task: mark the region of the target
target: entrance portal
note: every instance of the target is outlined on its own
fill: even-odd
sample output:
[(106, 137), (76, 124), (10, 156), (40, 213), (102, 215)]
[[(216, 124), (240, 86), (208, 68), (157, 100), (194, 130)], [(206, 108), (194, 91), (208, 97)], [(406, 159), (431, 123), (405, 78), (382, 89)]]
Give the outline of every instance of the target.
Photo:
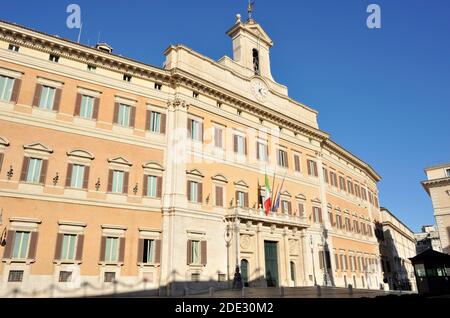
[(277, 242), (265, 241), (264, 240), (265, 261), (266, 279), (268, 287), (278, 287), (278, 263)]

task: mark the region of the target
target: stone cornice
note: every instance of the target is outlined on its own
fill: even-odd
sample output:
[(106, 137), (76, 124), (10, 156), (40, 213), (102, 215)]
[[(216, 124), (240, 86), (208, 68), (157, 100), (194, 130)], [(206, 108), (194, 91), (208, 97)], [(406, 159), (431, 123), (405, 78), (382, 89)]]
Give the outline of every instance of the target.
[(427, 192), (430, 193), (430, 190), (428, 189), (435, 187), (449, 185), (450, 183), (450, 177), (446, 177), (437, 179), (430, 180), (426, 180), (421, 182), (422, 185)]

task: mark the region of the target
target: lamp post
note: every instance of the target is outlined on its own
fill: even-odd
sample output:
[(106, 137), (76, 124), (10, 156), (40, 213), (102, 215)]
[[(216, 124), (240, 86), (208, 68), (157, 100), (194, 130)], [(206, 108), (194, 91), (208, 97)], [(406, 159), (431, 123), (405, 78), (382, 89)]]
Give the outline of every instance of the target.
[(331, 285), (328, 270), (328, 265), (326, 256), (327, 248), (327, 244), (324, 235), (322, 237), (323, 251), (323, 255), (324, 273), (324, 284), (325, 286), (329, 286)]
[(231, 241), (233, 237), (233, 232), (231, 227), (228, 223), (226, 226), (225, 237), (225, 239), (227, 251), (227, 279), (228, 289), (230, 286), (230, 267), (229, 269), (230, 263), (229, 265), (230, 261), (229, 249), (231, 245)]
[(311, 253), (313, 269), (314, 285), (315, 286), (317, 286), (316, 276), (315, 274), (315, 270), (314, 253), (314, 249), (313, 251), (314, 247), (313, 242), (312, 235), (310, 235), (310, 243)]
[(237, 207), (236, 205), (235, 210), (234, 224), (235, 228), (236, 256), (236, 264), (235, 273), (233, 281), (233, 288), (242, 289), (243, 286), (241, 272), (240, 274), (239, 253), (239, 236), (240, 224), (239, 213), (240, 203), (238, 199), (237, 203)]

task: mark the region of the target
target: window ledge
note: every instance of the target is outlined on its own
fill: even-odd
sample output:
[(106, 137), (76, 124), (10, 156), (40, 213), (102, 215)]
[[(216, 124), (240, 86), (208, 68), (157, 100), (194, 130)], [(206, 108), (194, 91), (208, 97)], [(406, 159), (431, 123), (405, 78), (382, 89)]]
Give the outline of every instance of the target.
[(53, 263), (60, 266), (61, 265), (81, 265), (82, 261), (80, 260), (54, 260)]
[(188, 265), (190, 269), (201, 269), (207, 265), (197, 264), (190, 264)]
[(137, 263), (138, 267), (154, 267), (156, 268), (162, 266), (158, 263), (144, 263), (141, 262)]
[(24, 264), (29, 265), (33, 263), (35, 263), (36, 260), (34, 259), (3, 259), (3, 262), (9, 265), (12, 264)]
[(119, 267), (124, 265), (124, 263), (122, 262), (99, 262), (98, 264), (102, 266), (102, 267), (109, 266), (115, 266)]

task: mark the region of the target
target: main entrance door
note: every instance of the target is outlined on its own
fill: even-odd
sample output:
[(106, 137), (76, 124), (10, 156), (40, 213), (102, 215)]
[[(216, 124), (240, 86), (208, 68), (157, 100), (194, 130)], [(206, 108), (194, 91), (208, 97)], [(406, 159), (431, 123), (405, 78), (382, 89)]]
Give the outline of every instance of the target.
[(266, 275), (267, 287), (278, 287), (278, 263), (277, 246), (277, 242), (265, 241), (264, 240), (265, 262)]

